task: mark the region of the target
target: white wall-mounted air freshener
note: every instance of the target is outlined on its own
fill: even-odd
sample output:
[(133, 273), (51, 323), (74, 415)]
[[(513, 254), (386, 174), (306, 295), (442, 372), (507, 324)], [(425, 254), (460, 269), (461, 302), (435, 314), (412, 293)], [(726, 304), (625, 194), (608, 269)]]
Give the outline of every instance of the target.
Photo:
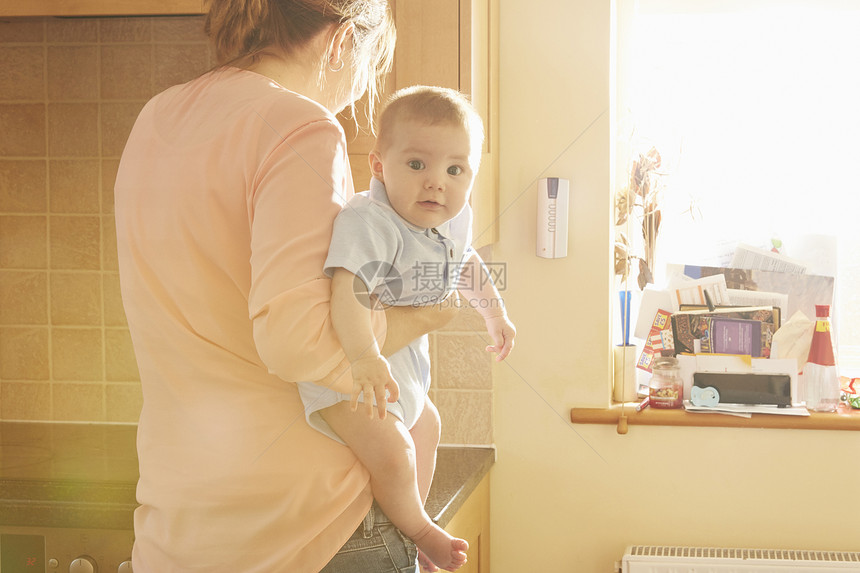
[(567, 256), (569, 205), (569, 179), (550, 177), (539, 179), (538, 184), (537, 224), (536, 237), (536, 255), (545, 258), (559, 258)]

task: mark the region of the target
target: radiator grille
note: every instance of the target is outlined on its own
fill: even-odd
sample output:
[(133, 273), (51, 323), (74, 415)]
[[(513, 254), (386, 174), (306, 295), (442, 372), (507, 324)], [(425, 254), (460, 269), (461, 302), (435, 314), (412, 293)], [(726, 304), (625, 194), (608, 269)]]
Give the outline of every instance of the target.
[(860, 552), (759, 549), (638, 545), (628, 547), (622, 560), (615, 568), (622, 573), (860, 573)]
[(860, 552), (788, 550), (752, 549), (695, 547), (665, 546), (630, 546), (627, 550), (627, 555), (640, 556), (678, 558), (694, 559), (698, 558), (717, 559), (782, 561), (795, 562), (799, 561), (820, 562), (860, 563)]

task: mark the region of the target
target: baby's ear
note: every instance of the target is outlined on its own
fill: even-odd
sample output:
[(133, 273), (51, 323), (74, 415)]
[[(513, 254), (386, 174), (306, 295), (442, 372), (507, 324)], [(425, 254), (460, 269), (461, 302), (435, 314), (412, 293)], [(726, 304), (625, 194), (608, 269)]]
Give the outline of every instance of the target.
[(378, 151), (375, 149), (371, 151), (368, 157), (371, 174), (376, 178), (384, 183), (383, 174), (383, 167), (382, 160), (380, 156)]

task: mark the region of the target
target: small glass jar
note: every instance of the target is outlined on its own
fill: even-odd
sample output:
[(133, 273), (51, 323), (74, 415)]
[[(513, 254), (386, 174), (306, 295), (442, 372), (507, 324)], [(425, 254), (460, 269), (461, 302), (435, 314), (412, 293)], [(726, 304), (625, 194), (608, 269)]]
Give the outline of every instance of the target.
[(677, 358), (661, 356), (655, 359), (652, 369), (652, 376), (650, 381), (649, 406), (653, 408), (681, 408), (683, 400), (683, 384), (680, 374), (680, 367)]

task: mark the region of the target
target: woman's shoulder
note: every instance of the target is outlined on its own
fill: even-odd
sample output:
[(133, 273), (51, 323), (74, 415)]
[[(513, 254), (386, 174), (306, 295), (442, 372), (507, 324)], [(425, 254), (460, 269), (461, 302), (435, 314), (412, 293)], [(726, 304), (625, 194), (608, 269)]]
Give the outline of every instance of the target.
[(304, 96), (289, 90), (267, 77), (252, 71), (231, 67), (215, 69), (182, 86), (175, 87), (196, 107), (210, 106), (221, 122), (228, 122), (231, 115), (241, 122), (250, 115), (256, 116), (285, 138), (292, 132), (312, 124), (327, 124), (336, 132), (342, 135), (343, 131), (336, 117), (322, 105)]
[(253, 72), (243, 72), (249, 76), (242, 80), (254, 94), (256, 101), (251, 105), (264, 121), (270, 122), (274, 125), (289, 126), (296, 130), (311, 124), (328, 124), (343, 136), (343, 129), (334, 114), (317, 102), (307, 97), (287, 89), (267, 78)]

